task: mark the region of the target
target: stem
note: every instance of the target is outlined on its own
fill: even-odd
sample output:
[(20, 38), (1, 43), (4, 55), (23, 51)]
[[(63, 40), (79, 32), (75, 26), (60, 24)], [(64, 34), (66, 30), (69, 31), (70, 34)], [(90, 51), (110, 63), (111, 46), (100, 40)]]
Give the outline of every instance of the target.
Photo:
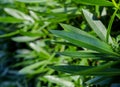
[(98, 19), (100, 17), (99, 6), (97, 4), (95, 7), (96, 12)]
[(0, 39), (1, 38), (9, 37), (15, 35), (19, 33), (19, 30), (16, 31), (11, 33), (0, 35)]
[(109, 37), (111, 30), (112, 25), (115, 17), (118, 10), (118, 7), (114, 12), (109, 22), (107, 31), (106, 42), (109, 42)]
[(119, 5), (114, 1), (116, 0), (112, 0), (113, 5), (118, 9), (119, 9)]

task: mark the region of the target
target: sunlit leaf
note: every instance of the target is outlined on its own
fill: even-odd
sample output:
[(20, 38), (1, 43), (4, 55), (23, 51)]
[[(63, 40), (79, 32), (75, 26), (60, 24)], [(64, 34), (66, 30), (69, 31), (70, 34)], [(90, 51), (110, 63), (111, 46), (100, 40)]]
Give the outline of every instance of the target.
[(12, 17), (0, 17), (0, 22), (5, 23), (22, 23), (23, 21), (24, 20), (14, 18)]
[(33, 18), (26, 14), (16, 9), (8, 8), (4, 8), (4, 11), (10, 15), (18, 19), (25, 20), (29, 21), (33, 23), (34, 22)]
[(75, 84), (70, 81), (64, 80), (64, 79), (53, 76), (43, 76), (47, 79), (49, 79), (47, 80), (53, 83), (56, 83), (62, 86), (69, 87), (76, 87), (73, 85)]
[[(90, 26), (100, 38), (104, 41), (106, 41), (106, 39), (107, 31), (105, 27), (102, 23), (101, 21), (93, 19), (94, 18), (93, 14), (87, 11), (88, 10), (83, 10), (83, 15), (84, 13), (85, 18)], [(113, 42), (110, 36), (109, 35), (109, 39), (110, 43), (114, 43)]]
[(19, 69), (19, 73), (24, 74), (31, 74), (35, 72), (34, 70), (39, 67), (47, 61), (42, 61), (40, 62), (39, 62), (29, 65), (25, 67), (20, 70)]
[(85, 35), (85, 32), (84, 34), (80, 34), (75, 32), (69, 32), (54, 30), (51, 31), (51, 32), (67, 40), (73, 44), (74, 44), (80, 47), (83, 47), (93, 50), (104, 53), (110, 53), (114, 54), (114, 53), (111, 48), (110, 46), (96, 38), (89, 37), (89, 34)]
[(81, 4), (89, 5), (93, 5), (106, 6), (113, 6), (112, 2), (111, 2), (107, 0), (72, 0), (75, 2)]
[(27, 42), (32, 41), (39, 38), (40, 37), (35, 37), (23, 36), (16, 36), (18, 37), (13, 37), (12, 40), (18, 42)]
[(26, 3), (42, 3), (48, 1), (46, 0), (17, 0), (15, 1)]

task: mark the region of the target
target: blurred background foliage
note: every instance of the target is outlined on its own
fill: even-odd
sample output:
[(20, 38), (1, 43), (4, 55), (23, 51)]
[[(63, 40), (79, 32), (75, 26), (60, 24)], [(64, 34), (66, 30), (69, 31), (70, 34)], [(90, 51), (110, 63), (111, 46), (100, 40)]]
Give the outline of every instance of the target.
[[(75, 26), (95, 36), (97, 35), (93, 32), (85, 21), (82, 14), (82, 10), (83, 8), (88, 10), (97, 16), (97, 18), (101, 20), (107, 28), (107, 26), (110, 18), (114, 10), (110, 7), (100, 7), (96, 6), (84, 5), (79, 3), (74, 0), (0, 0), (0, 34), (0, 87), (84, 87), (85, 83), (83, 83), (89, 79), (89, 77), (85, 76), (76, 75), (74, 76), (60, 72), (54, 71), (55, 70), (49, 68), (48, 66), (53, 65), (60, 65), (58, 64), (64, 65), (71, 64), (78, 65), (76, 64), (85, 65), (90, 65), (94, 63), (93, 61), (86, 59), (75, 59), (65, 56), (60, 55), (56, 52), (61, 52), (65, 50), (74, 51), (82, 49), (74, 46), (68, 43), (64, 43), (65, 45), (61, 44), (64, 40), (63, 39), (54, 37), (49, 31), (55, 29), (60, 30), (62, 29), (59, 23), (63, 23)], [(119, 24), (119, 15), (115, 19), (113, 27), (115, 30), (112, 31), (112, 36), (116, 37), (119, 33), (120, 31), (116, 29), (118, 29), (120, 25)]]

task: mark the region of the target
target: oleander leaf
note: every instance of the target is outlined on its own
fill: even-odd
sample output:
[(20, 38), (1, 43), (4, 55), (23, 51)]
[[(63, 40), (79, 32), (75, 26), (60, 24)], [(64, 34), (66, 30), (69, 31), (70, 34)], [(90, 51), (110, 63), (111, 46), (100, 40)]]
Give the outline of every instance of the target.
[(81, 4), (89, 5), (93, 5), (106, 6), (113, 6), (112, 2), (111, 2), (107, 0), (72, 0), (75, 2)]
[(0, 22), (5, 23), (22, 23), (23, 21), (23, 20), (11, 17), (0, 17)]
[[(90, 26), (99, 37), (101, 40), (106, 41), (106, 39), (107, 31), (105, 27), (102, 23), (102, 22), (98, 20), (94, 20), (93, 18), (94, 18), (93, 14), (87, 11), (88, 10), (83, 10), (83, 13), (86, 20)], [(109, 36), (109, 43), (113, 43), (112, 38), (111, 40), (111, 36)]]
[(38, 36), (36, 37), (23, 36), (19, 36), (15, 37), (12, 37), (12, 40), (18, 42), (27, 42), (32, 41), (39, 38)]
[(64, 65), (54, 66), (50, 66), (50, 68), (55, 69), (55, 70), (67, 73), (73, 74), (76, 75), (74, 74), (79, 75), (96, 75), (94, 76), (98, 75), (99, 77), (99, 75), (108, 76), (120, 75), (120, 69), (111, 69), (110, 67), (119, 63), (120, 63), (120, 61), (115, 61), (117, 62), (110, 62), (103, 65), (100, 65), (96, 67), (94, 66), (87, 66), (73, 65)]
[(55, 76), (47, 76), (49, 75), (43, 77), (45, 78), (49, 81), (53, 83), (56, 83), (62, 86), (67, 87), (75, 87), (75, 84), (74, 86), (73, 82), (65, 80), (66, 79), (59, 78)]
[[(107, 53), (117, 55), (117, 54), (113, 52), (110, 46), (104, 42), (103, 42), (96, 38), (89, 35), (90, 34), (85, 33), (81, 33), (81, 34), (78, 32), (79, 33), (75, 32), (69, 32), (56, 30), (52, 30), (51, 32), (67, 40), (71, 43), (76, 45), (80, 47), (83, 47), (93, 50), (103, 53)], [(82, 32), (84, 32), (83, 30)]]
[(46, 0), (16, 0), (16, 1), (24, 3), (43, 3), (44, 2), (45, 4)]
[(15, 18), (23, 20), (29, 21), (33, 23), (34, 23), (34, 19), (28, 15), (16, 9), (8, 8), (4, 8), (4, 11)]
[(109, 61), (114, 60), (118, 60), (120, 59), (113, 56), (108, 55), (110, 54), (100, 53), (92, 51), (66, 51), (65, 52), (61, 52), (57, 53), (59, 54), (71, 57), (78, 58), (89, 58), (103, 60), (108, 60)]

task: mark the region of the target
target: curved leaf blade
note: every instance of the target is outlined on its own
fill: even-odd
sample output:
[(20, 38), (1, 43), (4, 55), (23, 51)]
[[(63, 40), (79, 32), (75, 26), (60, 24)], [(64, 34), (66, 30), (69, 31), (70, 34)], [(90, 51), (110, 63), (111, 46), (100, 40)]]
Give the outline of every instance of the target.
[(32, 41), (39, 38), (40, 37), (35, 37), (23, 36), (16, 36), (18, 37), (13, 37), (12, 40), (18, 42), (27, 42)]
[(56, 83), (62, 86), (67, 87), (75, 87), (73, 83), (69, 81), (65, 80), (61, 78), (59, 78), (55, 76), (44, 76), (44, 78), (45, 78), (49, 81), (53, 83)]
[(23, 20), (11, 17), (0, 17), (0, 22), (5, 23), (22, 23), (23, 21)]
[(60, 52), (59, 54), (72, 57), (77, 58), (89, 58), (103, 60), (108, 60), (109, 61), (114, 60), (118, 60), (120, 59), (113, 56), (108, 55), (110, 54), (100, 53), (92, 51), (66, 51), (64, 52)]
[(88, 75), (97, 76), (95, 75), (109, 76), (120, 75), (120, 69), (114, 69), (114, 70), (110, 68), (112, 66), (116, 64), (120, 63), (120, 61), (116, 61), (118, 62), (110, 62), (103, 65), (97, 66), (98, 67), (92, 66), (87, 66), (73, 65), (68, 65), (54, 66), (50, 66), (50, 68), (55, 69), (55, 70), (67, 73), (81, 75)]
[(103, 42), (96, 38), (88, 37), (89, 34), (85, 35), (80, 34), (73, 32), (68, 32), (56, 30), (52, 30), (51, 32), (67, 40), (73, 44), (74, 44), (80, 47), (83, 47), (93, 50), (103, 53), (108, 53), (112, 54), (110, 53), (114, 54), (114, 53), (109, 45)]
[[(107, 31), (105, 27), (102, 23), (102, 22), (98, 20), (94, 20), (93, 18), (93, 14), (87, 11), (88, 10), (83, 10), (83, 13), (86, 20), (90, 26), (100, 38), (101, 40), (106, 41), (106, 39)], [(110, 36), (109, 35), (109, 40), (110, 42), (108, 43), (113, 43), (113, 42)]]
[(89, 5), (93, 5), (106, 6), (113, 6), (112, 2), (111, 2), (107, 0), (74, 0), (74, 2), (81, 4)]
[(46, 0), (16, 0), (16, 1), (24, 3), (43, 3), (44, 2), (45, 4)]
[(34, 19), (28, 15), (16, 9), (8, 8), (4, 8), (4, 11), (15, 18), (23, 20), (29, 21), (33, 23), (34, 23)]

